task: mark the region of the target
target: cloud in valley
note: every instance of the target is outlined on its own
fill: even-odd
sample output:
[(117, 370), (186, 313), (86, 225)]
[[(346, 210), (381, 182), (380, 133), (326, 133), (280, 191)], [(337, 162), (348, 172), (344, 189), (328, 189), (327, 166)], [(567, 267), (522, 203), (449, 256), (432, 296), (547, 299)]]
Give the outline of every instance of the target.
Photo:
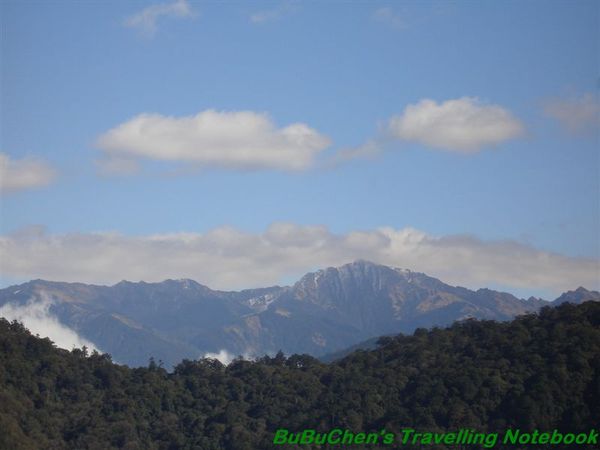
[(217, 353), (213, 353), (209, 352), (200, 357), (203, 358), (216, 359), (219, 361), (223, 364), (225, 365), (229, 365), (235, 358), (235, 356), (231, 353), (226, 350), (222, 349)]
[(58, 347), (70, 350), (75, 347), (78, 348), (85, 346), (90, 350), (98, 350), (94, 344), (81, 337), (73, 330), (59, 322), (50, 312), (52, 301), (45, 297), (38, 301), (31, 299), (26, 305), (17, 305), (9, 303), (5, 304), (0, 307), (0, 317), (3, 317), (10, 321), (16, 320), (24, 324), (25, 327), (30, 330), (32, 334), (38, 334), (42, 337), (49, 337)]
[(149, 37), (156, 33), (158, 26), (158, 21), (163, 18), (174, 18), (181, 19), (194, 17), (194, 13), (190, 5), (187, 0), (177, 0), (171, 3), (165, 3), (155, 4), (150, 6), (127, 18), (124, 23), (124, 25), (136, 29), (142, 34)]
[(475, 153), (487, 147), (495, 146), (501, 143), (521, 136), (524, 132), (524, 125), (507, 110), (498, 105), (486, 104), (476, 98), (468, 97), (464, 97), (439, 103), (429, 99), (424, 99), (415, 104), (408, 105), (401, 115), (394, 116), (389, 120), (388, 131), (394, 137), (404, 141), (415, 142), (432, 148), (463, 153)]
[(0, 153), (0, 193), (9, 193), (46, 186), (54, 181), (57, 175), (56, 171), (44, 161), (35, 158), (11, 159), (10, 156), (4, 153)]
[[(226, 112), (207, 110), (193, 116), (181, 117), (171, 117), (158, 114), (141, 114), (101, 135), (97, 140), (97, 145), (105, 154), (104, 168), (111, 168), (110, 159), (130, 161), (136, 158), (189, 163), (201, 166), (208, 166), (242, 170), (255, 169), (304, 170), (313, 165), (316, 155), (330, 145), (330, 139), (303, 123), (294, 123), (278, 129), (267, 115), (250, 111)], [(122, 164), (112, 164), (120, 168)]]
[(1, 270), (5, 276), (111, 284), (123, 279), (152, 282), (172, 278), (191, 278), (216, 289), (236, 289), (272, 285), (315, 268), (340, 265), (357, 259), (361, 259), (427, 273), (449, 283), (474, 288), (493, 285), (558, 293), (582, 285), (596, 290), (599, 286), (599, 261), (591, 259), (565, 256), (511, 241), (485, 241), (472, 236), (434, 236), (412, 228), (397, 229), (389, 227), (335, 234), (323, 226), (307, 226), (290, 223), (275, 223), (262, 233), (248, 233), (235, 228), (224, 226), (202, 233), (182, 233), (139, 236), (127, 236), (117, 233), (73, 234), (20, 233), (0, 236)]
[(557, 98), (546, 102), (544, 106), (544, 113), (548, 116), (556, 120), (569, 132), (575, 134), (592, 130), (598, 132), (600, 125), (600, 103), (597, 97), (590, 92), (578, 97), (564, 98)]
[(241, 356), (242, 360), (243, 359), (247, 361), (254, 359), (248, 354), (238, 355), (232, 353), (225, 349), (221, 349), (218, 353), (208, 352), (201, 356), (200, 358), (216, 359), (220, 362), (225, 365), (229, 365), (233, 360)]

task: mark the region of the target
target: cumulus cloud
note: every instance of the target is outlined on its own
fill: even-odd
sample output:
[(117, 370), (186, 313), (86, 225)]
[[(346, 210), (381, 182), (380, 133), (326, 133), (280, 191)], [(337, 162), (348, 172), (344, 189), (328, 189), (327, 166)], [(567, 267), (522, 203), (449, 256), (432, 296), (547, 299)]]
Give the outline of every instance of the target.
[(1, 271), (6, 276), (97, 283), (114, 283), (124, 279), (153, 282), (171, 278), (191, 278), (216, 289), (235, 289), (273, 285), (317, 267), (337, 266), (358, 259), (366, 259), (379, 263), (424, 272), (450, 283), (475, 288), (491, 285), (558, 293), (581, 285), (597, 289), (600, 277), (598, 260), (566, 256), (541, 250), (516, 242), (484, 241), (472, 236), (434, 236), (412, 228), (397, 229), (388, 227), (338, 234), (331, 233), (325, 226), (307, 226), (290, 223), (275, 223), (261, 233), (249, 233), (230, 227), (219, 227), (205, 233), (178, 233), (131, 237), (116, 233), (72, 234), (21, 233), (0, 236)]
[(147, 158), (156, 160), (185, 162), (203, 166), (213, 166), (237, 169), (261, 169), (304, 170), (312, 165), (316, 155), (330, 145), (330, 139), (303, 123), (294, 123), (283, 128), (277, 128), (267, 115), (250, 111), (230, 112), (222, 112), (207, 110), (194, 116), (180, 117), (169, 117), (158, 114), (141, 114), (101, 135), (97, 141), (97, 146), (104, 151), (107, 158), (129, 159), (134, 158)]
[(137, 29), (141, 33), (146, 36), (151, 36), (155, 34), (157, 30), (157, 22), (164, 17), (178, 18), (180, 19), (193, 17), (194, 13), (191, 8), (187, 0), (177, 0), (171, 3), (154, 4), (127, 18), (124, 22), (125, 26)]
[(372, 16), (373, 20), (389, 25), (395, 28), (400, 29), (405, 28), (406, 26), (405, 22), (400, 15), (395, 12), (392, 8), (388, 7), (383, 7), (374, 11)]
[(16, 160), (11, 159), (7, 154), (0, 153), (0, 193), (8, 193), (35, 188), (46, 186), (56, 179), (56, 171), (46, 163), (41, 160), (33, 158), (27, 158)]
[(26, 305), (19, 305), (7, 303), (0, 307), (0, 317), (3, 317), (10, 321), (15, 320), (19, 321), (34, 334), (38, 334), (42, 337), (48, 337), (59, 347), (69, 350), (85, 346), (90, 350), (99, 350), (94, 344), (78, 335), (75, 331), (59, 322), (56, 317), (51, 314), (50, 309), (52, 302), (48, 297), (42, 295), (42, 300), (38, 301), (31, 299)]
[(389, 131), (394, 137), (402, 140), (416, 142), (429, 147), (464, 153), (475, 153), (486, 147), (493, 146), (522, 135), (524, 131), (523, 124), (507, 110), (497, 105), (484, 104), (476, 98), (465, 97), (438, 103), (429, 99), (424, 99), (415, 104), (408, 105), (401, 115), (393, 116), (389, 122)]
[(560, 99), (558, 98), (547, 101), (544, 106), (544, 114), (555, 119), (568, 131), (575, 134), (591, 130), (598, 131), (600, 124), (600, 103), (597, 98), (591, 93), (586, 93), (579, 97), (564, 98)]

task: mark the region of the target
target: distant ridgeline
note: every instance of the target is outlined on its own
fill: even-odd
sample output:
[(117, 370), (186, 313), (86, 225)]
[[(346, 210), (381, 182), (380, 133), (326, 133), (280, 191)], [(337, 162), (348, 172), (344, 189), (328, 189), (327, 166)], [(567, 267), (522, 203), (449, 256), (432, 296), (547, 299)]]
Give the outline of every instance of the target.
[[(256, 362), (238, 360), (226, 367), (216, 360), (182, 361), (171, 374), (152, 361), (147, 367), (133, 369), (111, 363), (110, 356), (78, 350), (68, 351), (55, 348), (49, 340), (32, 336), (21, 324), (0, 319), (0, 449), (268, 449), (307, 429), (314, 436), (346, 437), (361, 448), (419, 448), (446, 449), (511, 448), (599, 448), (590, 441), (600, 425), (600, 303), (588, 302), (578, 305), (567, 303), (506, 322), (467, 320), (445, 329), (417, 329), (412, 336), (384, 337), (375, 350), (354, 352), (336, 363), (324, 364), (307, 355), (265, 357)], [(581, 441), (533, 447), (524, 442), (556, 434)], [(486, 438), (494, 434), (505, 435), (510, 430), (511, 444)], [(294, 448), (316, 448), (316, 444), (305, 444)], [(487, 439), (475, 444), (478, 435)], [(375, 442), (364, 442), (369, 435)]]
[[(159, 283), (121, 282), (111, 286), (105, 286), (37, 280), (0, 290), (0, 317), (22, 320), (27, 325), (30, 316), (41, 333), (53, 329), (54, 333), (44, 335), (55, 339), (58, 346), (69, 349), (87, 344), (112, 355), (114, 360), (132, 367), (146, 366), (150, 357), (163, 361), (166, 368), (171, 369), (183, 359), (196, 359), (207, 354), (244, 355), (252, 357), (276, 354), (280, 349), (285, 354), (309, 354), (316, 357), (346, 354), (348, 348), (383, 335), (412, 334), (417, 327), (449, 326), (455, 321), (470, 318), (504, 321), (551, 304), (555, 305), (567, 301), (574, 303), (600, 299), (600, 293), (582, 288), (567, 292), (552, 302), (534, 298), (520, 299), (508, 293), (485, 289), (472, 290), (447, 284), (425, 274), (362, 261), (357, 261), (336, 268), (332, 267), (307, 274), (292, 286), (278, 286), (230, 292), (213, 290), (191, 280), (167, 280)], [(71, 340), (60, 339), (71, 335)]]

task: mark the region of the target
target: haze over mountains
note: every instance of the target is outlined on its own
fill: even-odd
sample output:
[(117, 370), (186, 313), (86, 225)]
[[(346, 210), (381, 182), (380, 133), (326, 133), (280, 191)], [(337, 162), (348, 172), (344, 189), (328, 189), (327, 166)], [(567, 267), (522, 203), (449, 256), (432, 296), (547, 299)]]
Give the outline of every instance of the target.
[[(441, 326), (469, 318), (506, 320), (552, 303), (537, 298), (519, 299), (512, 295), (487, 289), (472, 290), (451, 286), (424, 274), (361, 261), (335, 268), (330, 268), (307, 274), (291, 287), (277, 286), (233, 292), (216, 291), (187, 279), (151, 283), (123, 281), (112, 286), (102, 286), (37, 280), (0, 290), (0, 316), (23, 319), (33, 316), (37, 321), (52, 320), (66, 332), (76, 332), (84, 343), (90, 343), (102, 351), (110, 353), (115, 361), (133, 366), (146, 365), (150, 357), (163, 361), (168, 368), (184, 359), (193, 359), (212, 353), (254, 356), (281, 350), (285, 353), (309, 353), (317, 357), (338, 351), (377, 336), (399, 333), (410, 333), (419, 327)], [(562, 294), (554, 303), (580, 303), (587, 300), (600, 300), (600, 293), (581, 288)]]

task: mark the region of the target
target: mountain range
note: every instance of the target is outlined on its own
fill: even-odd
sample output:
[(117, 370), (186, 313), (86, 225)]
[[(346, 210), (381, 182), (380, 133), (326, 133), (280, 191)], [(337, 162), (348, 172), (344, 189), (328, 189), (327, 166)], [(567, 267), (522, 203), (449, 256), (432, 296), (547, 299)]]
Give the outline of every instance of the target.
[(536, 298), (520, 299), (510, 294), (487, 289), (472, 290), (451, 286), (425, 274), (376, 264), (365, 261), (357, 261), (337, 268), (330, 268), (307, 274), (292, 286), (279, 286), (230, 292), (213, 290), (190, 279), (171, 280), (155, 283), (123, 281), (112, 286), (104, 286), (36, 280), (0, 290), (0, 316), (8, 305), (11, 310), (25, 312), (36, 305), (45, 305), (47, 315), (113, 357), (115, 361), (132, 366), (147, 365), (151, 357), (170, 368), (184, 359), (195, 359), (208, 354), (257, 356), (282, 351), (287, 354), (302, 353), (321, 356), (342, 350), (377, 336), (413, 332), (416, 328), (448, 325), (455, 321), (471, 318), (504, 321), (525, 313), (539, 310), (543, 306), (566, 302), (579, 303), (589, 300), (600, 300), (600, 293), (581, 288), (564, 293), (552, 303)]

